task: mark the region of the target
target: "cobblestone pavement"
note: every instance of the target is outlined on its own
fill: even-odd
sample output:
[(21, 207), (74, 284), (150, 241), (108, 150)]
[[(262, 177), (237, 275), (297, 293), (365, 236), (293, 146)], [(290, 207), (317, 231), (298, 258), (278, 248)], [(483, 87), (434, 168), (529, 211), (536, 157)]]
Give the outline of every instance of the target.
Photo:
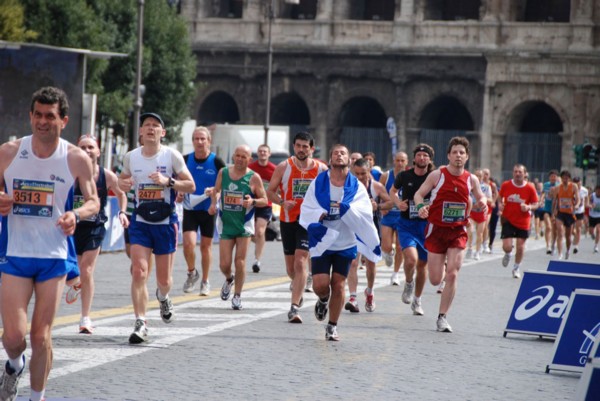
[[(502, 337), (520, 282), (511, 277), (510, 268), (501, 267), (499, 252), (484, 255), (480, 261), (468, 260), (460, 273), (457, 294), (448, 319), (455, 333), (438, 333), (435, 328), (439, 296), (428, 282), (423, 298), (424, 316), (413, 316), (409, 306), (401, 303), (402, 286), (389, 286), (391, 269), (379, 266), (375, 295), (377, 307), (373, 314), (364, 311), (364, 270), (359, 271), (359, 314), (344, 311), (339, 322), (340, 342), (327, 342), (324, 338), (324, 324), (313, 317), (315, 294), (305, 293), (305, 305), (301, 310), (304, 324), (288, 324), (287, 319), (290, 295), (280, 242), (267, 243), (260, 274), (251, 273), (252, 258), (248, 258), (246, 287), (242, 295), (244, 310), (234, 312), (229, 301), (223, 301), (217, 296), (224, 278), (218, 268), (218, 245), (214, 246), (214, 258), (211, 273), (212, 292), (209, 297), (183, 293), (181, 289), (185, 276), (185, 265), (181, 248), (177, 253), (172, 295), (178, 320), (169, 325), (162, 323), (154, 297), (155, 280), (149, 282), (152, 310), (148, 313), (150, 342), (134, 347), (126, 342), (134, 324), (129, 291), (129, 263), (124, 253), (101, 254), (96, 273), (96, 294), (92, 316), (95, 326), (94, 335), (77, 334), (80, 304), (62, 305), (54, 330), (54, 364), (46, 392), (48, 400), (292, 400), (334, 399), (353, 400), (375, 399), (432, 400), (570, 400), (574, 397), (579, 375), (544, 372), (552, 357), (553, 342), (533, 336), (511, 334)], [(545, 255), (541, 241), (529, 240), (523, 269), (545, 270), (550, 257)], [(591, 240), (585, 239), (573, 261), (592, 262), (600, 257), (592, 253)], [(29, 377), (25, 374), (20, 384), (22, 396), (29, 395)]]

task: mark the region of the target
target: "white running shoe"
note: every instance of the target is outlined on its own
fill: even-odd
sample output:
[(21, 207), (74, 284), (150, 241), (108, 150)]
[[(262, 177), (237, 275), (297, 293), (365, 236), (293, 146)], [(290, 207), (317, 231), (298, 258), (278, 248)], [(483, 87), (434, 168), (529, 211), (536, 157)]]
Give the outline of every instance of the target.
[(93, 330), (93, 327), (91, 319), (89, 317), (85, 316), (86, 317), (81, 317), (79, 327), (79, 333), (82, 334), (92, 334)]
[(507, 267), (509, 263), (511, 258), (511, 254), (509, 253), (505, 253), (502, 259), (502, 265), (503, 267)]
[(242, 307), (241, 299), (240, 295), (235, 294), (232, 299), (232, 309), (235, 310), (240, 310), (244, 307)]
[(326, 327), (326, 337), (325, 335), (326, 340), (331, 341), (339, 341), (339, 336), (337, 332), (337, 326), (335, 325), (328, 324)]
[(390, 284), (392, 285), (399, 286), (400, 284), (400, 279), (399, 272), (393, 272), (390, 279)]
[(0, 400), (8, 400), (10, 401), (15, 400), (18, 394), (18, 383), (20, 379), (25, 368), (25, 355), (22, 355), (23, 362), (24, 366), (19, 373), (12, 369), (8, 361), (6, 363), (4, 369), (0, 378)]
[(517, 279), (521, 278), (520, 268), (516, 268), (512, 270), (512, 274), (513, 278)]
[(67, 304), (71, 304), (77, 301), (79, 296), (81, 292), (81, 284), (80, 282), (76, 284), (73, 284), (75, 285), (69, 287), (68, 291), (67, 291), (65, 299)]
[(145, 321), (141, 319), (136, 319), (134, 330), (129, 338), (129, 344), (139, 344), (147, 340), (148, 330)]
[(438, 295), (439, 294), (443, 293), (445, 286), (445, 280), (443, 280), (440, 284), (437, 290)]
[(405, 282), (404, 289), (402, 295), (402, 302), (406, 304), (410, 304), (412, 302), (413, 298), (413, 292), (415, 284), (415, 283), (414, 279), (413, 282)]
[(186, 280), (184, 283), (183, 287), (183, 291), (184, 293), (188, 293), (192, 292), (196, 284), (200, 278), (200, 277), (199, 273), (197, 269), (192, 270), (194, 271), (188, 271)]
[(437, 331), (442, 332), (452, 333), (452, 329), (447, 320), (445, 316), (439, 316), (437, 320)]
[(313, 292), (313, 287), (312, 289), (313, 281), (312, 273), (309, 273), (307, 277), (307, 279), (305, 289), (304, 291), (308, 293), (309, 292)]
[(473, 259), (477, 261), (479, 261), (481, 258), (481, 253), (478, 251), (477, 250), (474, 254), (474, 255)]
[(472, 258), (472, 256), (473, 252), (471, 248), (468, 248), (466, 252), (465, 258), (468, 259)]
[(421, 316), (424, 315), (424, 311), (421, 304), (421, 300), (414, 297), (412, 302), (411, 304), (411, 308), (413, 312), (413, 314), (417, 316)]
[(382, 252), (382, 256), (387, 267), (391, 267), (394, 261), (394, 257), (393, 257), (392, 253), (390, 253)]
[(598, 253), (599, 252), (598, 247), (599, 246), (595, 246), (593, 250), (593, 253)]
[(210, 293), (211, 289), (209, 281), (202, 281), (200, 287), (200, 291), (199, 295), (202, 296), (208, 296)]

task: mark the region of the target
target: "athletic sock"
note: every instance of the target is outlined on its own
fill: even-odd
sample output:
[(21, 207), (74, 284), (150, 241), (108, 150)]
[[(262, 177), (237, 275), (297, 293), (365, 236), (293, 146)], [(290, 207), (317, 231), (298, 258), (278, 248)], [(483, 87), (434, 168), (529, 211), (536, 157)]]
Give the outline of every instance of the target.
[(29, 400), (32, 401), (40, 401), (44, 399), (44, 397), (45, 389), (39, 392), (32, 389), (31, 391)]
[(24, 367), (24, 361), (23, 354), (21, 354), (15, 359), (9, 358), (9, 366), (16, 372), (21, 372)]
[(167, 298), (167, 296), (164, 296), (161, 292), (159, 288), (157, 292), (157, 297), (159, 301), (165, 301)]

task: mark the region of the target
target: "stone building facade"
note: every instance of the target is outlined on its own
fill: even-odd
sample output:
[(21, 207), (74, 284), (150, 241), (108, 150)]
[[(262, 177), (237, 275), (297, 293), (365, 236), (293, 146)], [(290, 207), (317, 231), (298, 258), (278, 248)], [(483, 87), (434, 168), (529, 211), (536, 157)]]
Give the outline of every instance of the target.
[[(574, 166), (572, 145), (587, 141), (597, 146), (600, 135), (600, 1), (584, 0), (306, 0), (267, 0), (180, 0), (180, 13), (188, 22), (193, 49), (198, 59), (198, 95), (192, 111), (193, 117), (201, 123), (221, 122), (252, 124), (265, 124), (267, 110), (269, 35), (273, 51), (270, 123), (308, 129), (314, 134), (323, 159), (332, 143), (343, 142), (360, 151), (374, 150), (381, 165), (390, 165), (392, 149), (386, 126), (389, 116), (395, 120), (398, 149), (409, 150), (422, 140), (435, 146), (437, 164), (444, 163), (447, 141), (454, 134), (466, 135), (472, 142), (471, 167), (489, 167), (497, 177), (506, 177), (515, 162), (525, 163), (532, 175), (542, 177), (551, 168), (567, 168), (581, 174)], [(588, 172), (590, 180), (595, 172)]]

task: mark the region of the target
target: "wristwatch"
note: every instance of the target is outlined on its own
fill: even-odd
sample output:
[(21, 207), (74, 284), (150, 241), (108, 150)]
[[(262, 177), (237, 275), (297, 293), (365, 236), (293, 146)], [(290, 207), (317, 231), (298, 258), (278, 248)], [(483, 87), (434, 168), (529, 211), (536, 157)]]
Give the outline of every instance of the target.
[(175, 180), (171, 177), (169, 177), (169, 181), (167, 186), (170, 188), (172, 188), (175, 184)]
[(253, 199), (252, 204), (252, 206), (256, 206), (256, 199)]
[(80, 215), (78, 211), (74, 210), (75, 209), (71, 210), (75, 217), (76, 223), (77, 224), (81, 223), (80, 222)]

